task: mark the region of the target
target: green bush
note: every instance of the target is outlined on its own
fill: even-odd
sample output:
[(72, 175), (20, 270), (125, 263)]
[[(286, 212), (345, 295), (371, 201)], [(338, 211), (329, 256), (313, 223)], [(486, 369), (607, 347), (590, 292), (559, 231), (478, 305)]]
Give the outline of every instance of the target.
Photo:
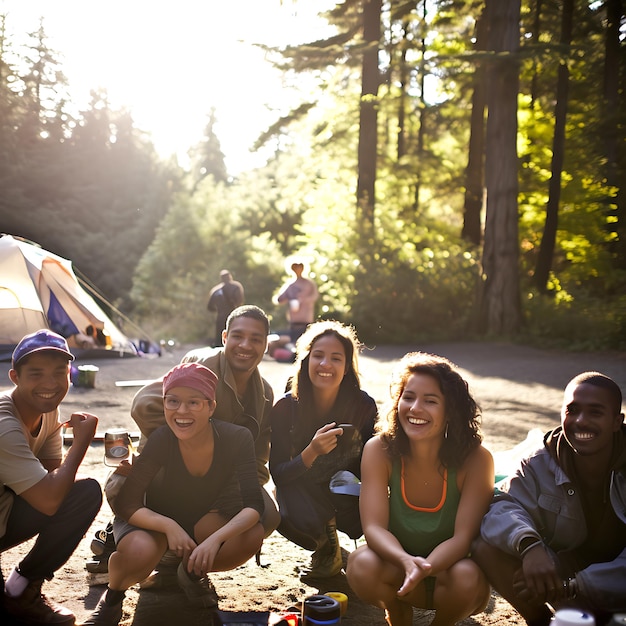
[(543, 347), (585, 351), (590, 350), (626, 350), (626, 295), (601, 298), (582, 292), (564, 297), (534, 293), (529, 293), (525, 304), (526, 324), (521, 339), (530, 344)]

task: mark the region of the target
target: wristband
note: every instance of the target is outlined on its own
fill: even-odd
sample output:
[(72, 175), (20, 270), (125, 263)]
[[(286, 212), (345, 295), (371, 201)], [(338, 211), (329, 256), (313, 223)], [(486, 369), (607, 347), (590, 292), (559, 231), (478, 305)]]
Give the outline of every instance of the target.
[(520, 558), (522, 558), (523, 559), (526, 554), (531, 550), (536, 547), (540, 545), (544, 545), (542, 541), (538, 539), (527, 546), (520, 552)]

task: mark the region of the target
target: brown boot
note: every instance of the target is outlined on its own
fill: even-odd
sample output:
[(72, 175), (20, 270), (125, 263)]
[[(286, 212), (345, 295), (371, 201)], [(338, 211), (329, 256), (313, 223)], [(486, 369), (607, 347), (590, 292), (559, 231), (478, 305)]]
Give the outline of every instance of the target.
[(22, 594), (17, 597), (11, 597), (5, 593), (3, 599), (4, 611), (26, 626), (39, 625), (72, 626), (75, 622), (75, 615), (67, 609), (50, 601), (41, 592), (42, 580), (30, 581)]
[(312, 555), (310, 568), (302, 573), (301, 578), (312, 578), (320, 579), (333, 577), (341, 572), (343, 564), (341, 549), (337, 534), (336, 524), (332, 521), (326, 525), (325, 534), (321, 539), (320, 544)]

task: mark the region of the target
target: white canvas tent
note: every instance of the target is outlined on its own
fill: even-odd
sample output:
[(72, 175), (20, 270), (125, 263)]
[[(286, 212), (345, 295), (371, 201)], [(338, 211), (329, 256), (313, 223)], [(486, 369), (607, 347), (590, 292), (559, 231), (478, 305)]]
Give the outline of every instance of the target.
[[(24, 335), (42, 328), (50, 328), (68, 337), (76, 333), (83, 333), (89, 325), (101, 330), (110, 338), (109, 352), (101, 351), (105, 356), (137, 354), (135, 346), (116, 326), (95, 301), (80, 285), (70, 262), (39, 247), (8, 235), (2, 235), (0, 239), (0, 357), (9, 358), (13, 348)], [(71, 349), (79, 355), (80, 350)]]

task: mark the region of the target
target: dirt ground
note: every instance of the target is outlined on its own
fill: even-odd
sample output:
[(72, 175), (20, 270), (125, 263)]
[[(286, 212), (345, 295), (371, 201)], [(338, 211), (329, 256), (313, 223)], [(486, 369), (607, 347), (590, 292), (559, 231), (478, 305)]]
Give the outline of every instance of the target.
[[(382, 405), (387, 400), (389, 376), (392, 366), (406, 351), (419, 350), (446, 356), (460, 367), (483, 411), (483, 428), (486, 446), (496, 455), (496, 473), (502, 465), (502, 451), (510, 449), (525, 439), (531, 429), (547, 430), (557, 425), (563, 388), (574, 375), (587, 370), (598, 370), (612, 377), (626, 392), (626, 353), (575, 353), (547, 351), (505, 344), (453, 343), (393, 347), (382, 346), (364, 351), (360, 360), (363, 387)], [(260, 567), (252, 560), (234, 571), (210, 575), (220, 597), (220, 610), (271, 612), (270, 623), (275, 619), (275, 614), (301, 602), (308, 595), (330, 591), (342, 591), (348, 595), (348, 609), (341, 622), (358, 626), (384, 625), (382, 610), (362, 604), (350, 590), (343, 574), (326, 581), (323, 587), (309, 586), (298, 579), (299, 568), (308, 563), (310, 553), (290, 543), (275, 532), (264, 544)], [(159, 358), (117, 358), (77, 361), (76, 365), (93, 364), (99, 368), (94, 388), (72, 388), (62, 406), (63, 413), (69, 416), (72, 411), (87, 410), (99, 416), (99, 434), (117, 426), (135, 433), (137, 429), (129, 414), (131, 399), (139, 387), (135, 383), (125, 386), (115, 385), (121, 381), (144, 381), (160, 376), (177, 363), (190, 346), (176, 346)], [(52, 581), (44, 584), (44, 593), (73, 610), (79, 624), (93, 609), (104, 587), (89, 585), (84, 562), (93, 556), (89, 547), (94, 531), (104, 527), (112, 515), (106, 502), (92, 527), (73, 556)], [(135, 626), (168, 624), (175, 621), (183, 626), (190, 624), (212, 624), (211, 617), (199, 612), (186, 612), (186, 603), (180, 595), (138, 591), (135, 587), (126, 594), (122, 624)], [(524, 624), (518, 613), (494, 593), (487, 611), (460, 623), (464, 625)], [(292, 365), (278, 363), (266, 356), (260, 367), (262, 374), (272, 385), (277, 395), (282, 392)], [(110, 469), (103, 464), (103, 444), (95, 442), (89, 450), (82, 467), (83, 473), (96, 477), (103, 485)], [(2, 554), (2, 569), (5, 577), (26, 547), (22, 546)], [(415, 610), (414, 626), (430, 624), (432, 613)], [(7, 363), (0, 363), (0, 390), (10, 388)], [(354, 547), (354, 542), (339, 533), (346, 556)]]

